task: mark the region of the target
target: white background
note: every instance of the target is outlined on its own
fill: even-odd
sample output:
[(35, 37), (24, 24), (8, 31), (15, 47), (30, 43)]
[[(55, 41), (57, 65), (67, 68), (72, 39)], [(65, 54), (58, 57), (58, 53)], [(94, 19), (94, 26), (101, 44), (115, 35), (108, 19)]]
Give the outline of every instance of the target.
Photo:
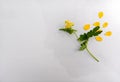
[[(120, 31), (120, 0), (0, 0), (0, 82), (120, 82), (120, 52), (119, 54), (120, 48), (120, 39), (119, 35)], [(89, 46), (90, 49), (100, 61), (99, 63), (93, 60), (86, 51), (81, 52), (77, 50), (79, 48), (79, 44), (75, 39), (74, 35), (69, 35), (63, 32), (58, 31), (58, 29), (64, 26), (64, 22), (67, 18), (75, 23), (75, 29), (79, 30), (79, 34), (84, 32), (82, 28), (84, 24), (88, 23), (92, 24), (94, 22), (98, 20), (102, 22), (107, 21), (109, 22), (109, 27), (103, 30), (106, 31), (111, 30), (114, 34), (110, 37), (106, 37), (102, 35), (104, 40), (101, 42), (96, 42), (94, 38), (90, 39)], [(104, 11), (105, 15), (101, 20), (98, 19), (97, 14), (100, 11)]]

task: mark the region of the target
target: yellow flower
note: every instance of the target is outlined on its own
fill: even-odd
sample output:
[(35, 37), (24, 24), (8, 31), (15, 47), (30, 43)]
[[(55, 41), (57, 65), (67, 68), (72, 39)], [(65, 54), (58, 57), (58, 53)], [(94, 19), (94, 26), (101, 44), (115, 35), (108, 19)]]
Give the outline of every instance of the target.
[(98, 15), (99, 18), (102, 18), (104, 14), (103, 12), (99, 12)]
[(67, 24), (66, 23), (65, 28), (71, 28), (73, 26), (71, 24)]
[(107, 27), (108, 26), (108, 22), (104, 22), (102, 26), (103, 26), (103, 28)]
[(66, 20), (65, 23), (65, 28), (70, 28), (75, 25), (74, 24), (74, 23), (68, 20)]
[(108, 31), (103, 35), (107, 36), (111, 36), (112, 34), (112, 32), (111, 31)]
[(70, 23), (72, 21), (66, 20), (65, 19), (65, 24), (68, 23)]
[(98, 36), (95, 37), (96, 41), (102, 41), (103, 40), (102, 37)]
[(93, 26), (96, 26), (94, 27), (99, 26), (100, 26), (100, 22), (94, 22)]
[(83, 29), (85, 30), (89, 30), (90, 28), (90, 24), (85, 24), (87, 25), (84, 25)]

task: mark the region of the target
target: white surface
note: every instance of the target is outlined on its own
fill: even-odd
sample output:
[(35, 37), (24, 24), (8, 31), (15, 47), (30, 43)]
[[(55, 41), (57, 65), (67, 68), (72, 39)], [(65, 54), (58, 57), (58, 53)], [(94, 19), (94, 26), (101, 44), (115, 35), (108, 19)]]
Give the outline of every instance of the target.
[[(119, 51), (120, 47), (120, 39), (119, 35), (120, 31), (120, 1), (118, 0), (0, 0), (0, 82), (120, 82), (120, 55)], [(95, 41), (94, 39), (91, 39), (89, 46), (90, 49), (100, 60), (99, 64), (93, 60), (86, 51), (82, 52), (77, 51), (79, 45), (75, 39), (74, 36), (70, 36), (62, 32), (59, 32), (58, 29), (63, 26), (64, 20), (68, 19), (74, 22), (76, 26), (75, 27), (81, 34), (83, 31), (82, 26), (86, 23), (92, 23), (98, 20), (97, 15), (97, 11), (104, 11), (105, 15), (101, 21), (109, 21), (109, 28), (106, 28), (106, 30), (112, 30), (113, 36), (108, 38), (104, 37), (104, 41), (100, 43)]]

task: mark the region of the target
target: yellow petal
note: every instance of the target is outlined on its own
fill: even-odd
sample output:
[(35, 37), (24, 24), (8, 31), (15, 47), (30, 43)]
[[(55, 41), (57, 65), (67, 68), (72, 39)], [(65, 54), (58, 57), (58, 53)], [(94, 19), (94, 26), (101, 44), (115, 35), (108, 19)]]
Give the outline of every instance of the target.
[(102, 41), (103, 40), (102, 37), (98, 36), (95, 37), (96, 41)]
[(74, 25), (74, 23), (68, 20), (67, 21), (66, 19), (65, 24), (70, 24)]
[(102, 26), (103, 26), (103, 28), (107, 27), (108, 26), (108, 22), (104, 22)]
[(93, 26), (100, 26), (100, 22), (94, 22)]
[(90, 28), (90, 24), (85, 24), (87, 25), (84, 25), (83, 29), (85, 30), (89, 30)]
[(65, 28), (70, 28), (75, 25), (74, 24), (74, 23), (68, 20), (66, 20), (65, 23)]
[(74, 24), (74, 23), (68, 20), (66, 20), (65, 23), (65, 28), (70, 28), (75, 25)]
[(111, 36), (112, 34), (112, 32), (111, 31), (108, 31), (103, 35), (107, 36)]
[(99, 12), (98, 15), (99, 18), (102, 18), (104, 14), (103, 12)]
[(73, 22), (69, 23), (72, 25), (70, 26), (74, 26), (74, 23)]
[(66, 24), (65, 27), (66, 28), (71, 28), (72, 26), (70, 24)]
[(69, 23), (70, 21), (69, 20), (65, 20), (65, 23)]

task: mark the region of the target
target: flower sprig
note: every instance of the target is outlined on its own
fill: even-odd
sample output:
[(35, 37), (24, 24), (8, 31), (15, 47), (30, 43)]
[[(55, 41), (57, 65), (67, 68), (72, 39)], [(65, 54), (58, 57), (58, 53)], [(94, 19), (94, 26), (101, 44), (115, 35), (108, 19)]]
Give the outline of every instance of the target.
[(66, 20), (65, 23), (65, 27), (64, 28), (60, 28), (59, 30), (64, 31), (70, 34), (71, 34), (77, 31), (78, 30), (76, 30), (72, 28), (74, 25), (74, 23), (68, 20)]
[[(94, 29), (93, 27), (90, 31), (89, 28), (90, 30), (91, 26), (90, 24), (85, 24), (83, 27), (84, 30), (87, 31), (89, 31), (82, 34), (79, 35), (79, 36), (75, 33), (78, 31), (72, 28), (74, 25), (74, 23), (68, 20), (66, 20), (65, 23), (65, 27), (63, 28), (58, 29), (65, 32), (66, 32), (70, 34), (75, 34), (76, 37), (78, 42), (80, 43), (80, 50), (79, 48), (80, 51), (87, 50), (87, 51), (90, 55), (90, 56), (96, 60), (98, 62), (100, 61), (92, 54), (88, 48), (88, 43), (90, 38), (95, 37), (96, 41), (101, 41), (104, 39), (99, 35), (104, 31), (100, 29), (102, 28), (106, 28), (108, 26), (108, 22), (105, 22), (101, 25), (103, 26), (100, 26), (100, 22), (98, 22), (98, 21), (93, 23), (93, 25)], [(112, 34), (112, 32), (110, 31), (108, 31), (103, 34), (106, 36), (111, 36)], [(104, 15), (104, 13), (103, 12), (99, 12), (98, 15), (99, 18), (101, 19)]]

